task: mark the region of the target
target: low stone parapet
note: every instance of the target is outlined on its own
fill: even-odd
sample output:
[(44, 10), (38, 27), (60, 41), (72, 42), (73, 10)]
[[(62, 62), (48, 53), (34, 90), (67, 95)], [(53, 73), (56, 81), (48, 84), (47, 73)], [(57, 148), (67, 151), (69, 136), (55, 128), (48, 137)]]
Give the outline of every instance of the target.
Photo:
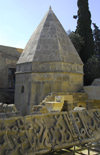
[(81, 145), (99, 140), (100, 138), (100, 110), (92, 110), (86, 111), (88, 110), (84, 110), (80, 111), (60, 112), (56, 112), (38, 115), (36, 114), (23, 117), (19, 116), (19, 117), (4, 118), (0, 119), (0, 155), (12, 155), (17, 154), (15, 155), (24, 154), (43, 154), (47, 152), (49, 152), (53, 150), (57, 150), (70, 147), (77, 145), (81, 146)]

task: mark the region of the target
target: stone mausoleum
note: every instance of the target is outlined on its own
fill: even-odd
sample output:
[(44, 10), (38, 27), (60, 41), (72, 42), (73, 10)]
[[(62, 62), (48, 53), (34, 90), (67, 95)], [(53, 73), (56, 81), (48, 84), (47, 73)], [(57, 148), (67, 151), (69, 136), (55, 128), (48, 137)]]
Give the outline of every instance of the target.
[(82, 88), (83, 84), (83, 64), (78, 54), (71, 41), (67, 35), (63, 27), (52, 10), (51, 7), (37, 28), (32, 35), (27, 44), (17, 63), (16, 74), (15, 98), (15, 104), (17, 108), (17, 109), (21, 111), (23, 115), (25, 114), (29, 114), (31, 110), (33, 105), (38, 105), (49, 93), (54, 92), (76, 92), (80, 90)]
[[(4, 104), (5, 102), (0, 103), (0, 155), (15, 155), (24, 154), (40, 154), (42, 155), (46, 153), (50, 154), (56, 151), (61, 153), (61, 149), (65, 150), (66, 154), (68, 148), (68, 153), (74, 154), (84, 148), (88, 148), (88, 154), (90, 154), (90, 149), (94, 151), (93, 148), (97, 149), (96, 148), (93, 142), (100, 141), (100, 79), (95, 79), (91, 86), (83, 86), (83, 64), (78, 54), (73, 45), (59, 21), (53, 12), (51, 7), (48, 12), (43, 19), (31, 37), (19, 59), (18, 58), (23, 49), (9, 48), (1, 46), (0, 57), (1, 61), (0, 64), (0, 71), (3, 76), (8, 76), (4, 78), (6, 84), (4, 83), (2, 76), (0, 76), (2, 89), (7, 88), (11, 89), (12, 88), (14, 73), (16, 65), (16, 61), (18, 60), (17, 65), (16, 71), (15, 100), (15, 104)], [(76, 147), (79, 150), (75, 150)], [(7, 79), (9, 79), (8, 84)], [(74, 149), (72, 148), (74, 145)], [(97, 151), (98, 153), (98, 146)]]

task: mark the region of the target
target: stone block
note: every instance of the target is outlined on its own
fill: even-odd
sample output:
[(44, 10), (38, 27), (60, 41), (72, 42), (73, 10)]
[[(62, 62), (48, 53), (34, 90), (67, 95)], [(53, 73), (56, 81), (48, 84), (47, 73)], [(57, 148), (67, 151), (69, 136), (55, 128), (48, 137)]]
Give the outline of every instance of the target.
[(90, 85), (92, 86), (85, 86), (84, 88), (85, 92), (89, 95), (88, 96), (89, 99), (100, 100), (100, 86), (94, 86)]

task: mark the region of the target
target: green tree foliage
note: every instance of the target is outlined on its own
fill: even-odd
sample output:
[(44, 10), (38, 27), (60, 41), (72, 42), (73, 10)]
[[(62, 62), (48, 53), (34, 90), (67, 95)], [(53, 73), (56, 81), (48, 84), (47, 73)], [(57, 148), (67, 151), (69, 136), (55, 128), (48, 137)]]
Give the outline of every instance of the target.
[(69, 35), (70, 38), (77, 51), (79, 54), (80, 56), (80, 52), (84, 44), (84, 42), (81, 36), (78, 34), (74, 32), (70, 32)]
[(93, 23), (94, 28), (93, 33), (95, 48), (95, 55), (88, 59), (88, 60), (84, 66), (84, 74), (85, 72), (84, 77), (84, 81), (85, 85), (88, 85), (92, 83), (95, 78), (100, 78), (100, 30), (97, 25)]
[(91, 15), (89, 10), (88, 1), (89, 0), (78, 0), (77, 4), (78, 6), (78, 16), (77, 27), (76, 32), (83, 38), (84, 42), (84, 46), (81, 50), (80, 52), (80, 56), (84, 63), (88, 61), (87, 60), (94, 54), (94, 44), (92, 31), (91, 26)]
[(95, 78), (100, 78), (100, 58), (96, 55), (95, 55), (90, 58), (88, 60), (85, 64), (84, 67), (84, 81), (85, 85), (90, 85), (93, 81)]
[(93, 34), (95, 46), (95, 50), (96, 56), (97, 54), (100, 58), (100, 30), (98, 26), (94, 23), (93, 24), (94, 27)]

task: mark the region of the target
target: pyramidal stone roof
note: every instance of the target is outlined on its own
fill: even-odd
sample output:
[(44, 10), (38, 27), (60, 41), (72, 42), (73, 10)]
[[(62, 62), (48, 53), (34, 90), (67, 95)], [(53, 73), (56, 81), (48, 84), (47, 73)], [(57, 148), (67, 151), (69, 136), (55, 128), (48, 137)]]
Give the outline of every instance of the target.
[(56, 62), (60, 62), (69, 63), (78, 64), (82, 65), (83, 64), (78, 54), (71, 41), (67, 35), (64, 29), (54, 13), (50, 6), (49, 10), (37, 28), (32, 35), (26, 46), (17, 63), (17, 64), (30, 63), (45, 63)]

